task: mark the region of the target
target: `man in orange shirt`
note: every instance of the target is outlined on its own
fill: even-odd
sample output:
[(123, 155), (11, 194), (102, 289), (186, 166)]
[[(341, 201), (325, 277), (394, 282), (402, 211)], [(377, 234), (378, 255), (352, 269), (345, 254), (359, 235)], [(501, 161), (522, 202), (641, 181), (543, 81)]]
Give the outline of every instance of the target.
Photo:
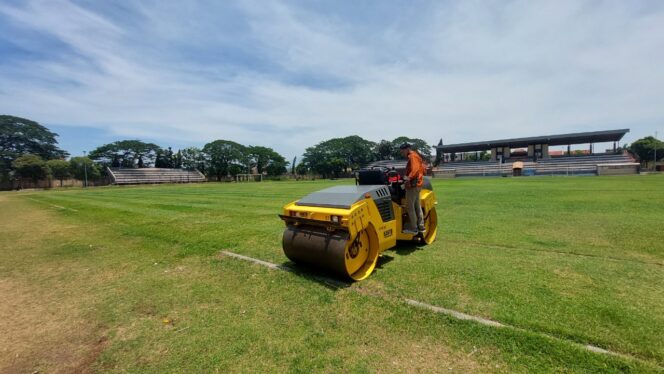
[(425, 172), (424, 164), (420, 155), (417, 151), (411, 149), (411, 145), (407, 143), (403, 143), (400, 147), (401, 155), (408, 159), (406, 170), (405, 182), (406, 192), (406, 203), (409, 225), (404, 225), (403, 233), (414, 235), (425, 230), (424, 223), (423, 214), (420, 203), (420, 193), (423, 183), (423, 179)]

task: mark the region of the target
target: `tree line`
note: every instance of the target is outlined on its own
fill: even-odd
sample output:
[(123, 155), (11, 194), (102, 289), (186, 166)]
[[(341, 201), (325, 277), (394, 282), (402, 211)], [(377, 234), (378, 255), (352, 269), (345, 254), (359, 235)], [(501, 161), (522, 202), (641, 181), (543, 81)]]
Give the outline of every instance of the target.
[[(0, 183), (15, 178), (23, 178), (35, 181), (51, 178), (62, 181), (68, 178), (84, 179), (87, 173), (87, 180), (97, 180), (104, 176), (105, 167), (141, 168), (145, 167), (178, 168), (201, 171), (210, 179), (219, 181), (229, 176), (247, 173), (255, 173), (277, 176), (288, 173), (301, 175), (312, 174), (328, 177), (338, 177), (369, 163), (380, 160), (396, 160), (401, 158), (399, 147), (404, 142), (411, 143), (427, 163), (440, 161), (432, 159), (432, 148), (423, 139), (403, 137), (373, 142), (356, 135), (325, 140), (306, 149), (300, 162), (296, 158), (290, 162), (272, 148), (253, 145), (244, 145), (228, 140), (219, 139), (205, 144), (202, 148), (190, 147), (174, 151), (171, 147), (163, 148), (155, 144), (138, 140), (122, 140), (102, 145), (91, 151), (87, 157), (72, 157), (67, 160), (69, 154), (58, 147), (57, 135), (35, 121), (8, 115), (0, 115)], [(645, 162), (664, 159), (664, 143), (650, 136), (637, 140), (627, 148)]]
[(431, 160), (431, 149), (424, 140), (400, 137), (390, 141), (385, 140), (375, 143), (356, 136), (329, 139), (307, 149), (300, 163), (296, 165), (297, 157), (290, 162), (272, 148), (255, 145), (244, 145), (228, 140), (219, 139), (205, 144), (202, 148), (190, 147), (174, 151), (171, 147), (163, 148), (156, 144), (139, 140), (122, 140), (102, 145), (90, 151), (87, 157), (73, 157), (67, 160), (69, 154), (58, 147), (55, 133), (35, 121), (3, 114), (0, 119), (0, 181), (7, 181), (13, 178), (22, 178), (36, 181), (51, 178), (62, 181), (69, 178), (84, 179), (97, 180), (104, 176), (106, 168), (139, 168), (148, 167), (194, 169), (201, 171), (210, 179), (219, 181), (229, 176), (248, 173), (254, 173), (278, 176), (289, 172), (293, 174), (314, 174), (326, 177), (337, 176), (373, 161), (400, 158), (399, 145), (407, 140), (420, 151), (426, 160)]
[(310, 173), (320, 175), (325, 178), (336, 177), (374, 161), (385, 160), (396, 160), (402, 158), (398, 147), (405, 142), (410, 143), (423, 157), (426, 162), (431, 163), (432, 149), (424, 140), (416, 138), (398, 137), (391, 141), (383, 140), (376, 143), (355, 135), (341, 138), (334, 138), (321, 142), (314, 146), (306, 148), (302, 160), (295, 169), (296, 173), (302, 175)]
[(270, 175), (279, 175), (286, 172), (288, 164), (283, 157), (271, 148), (259, 146), (246, 146), (227, 140), (218, 140), (208, 143), (201, 149), (194, 147), (187, 148), (174, 152), (171, 147), (164, 149), (155, 144), (136, 140), (122, 140), (100, 146), (91, 151), (87, 157), (73, 157), (66, 161), (69, 154), (57, 146), (57, 135), (37, 122), (14, 116), (0, 115), (0, 183), (15, 179), (27, 179), (35, 182), (49, 178), (63, 180), (69, 178), (97, 180), (104, 176), (105, 167), (118, 167), (135, 168), (149, 167), (197, 169), (211, 178), (219, 180), (229, 175), (233, 176), (240, 173), (249, 173), (253, 171)]
[(197, 169), (212, 179), (220, 180), (227, 176), (234, 176), (238, 174), (254, 172), (271, 176), (276, 176), (287, 172), (288, 163), (285, 158), (271, 148), (260, 146), (247, 146), (228, 140), (216, 140), (206, 144), (203, 148), (191, 147), (178, 150), (174, 152), (171, 147), (164, 149), (153, 143), (149, 143), (138, 140), (122, 140), (100, 146), (90, 152), (89, 158), (99, 164), (110, 167), (139, 168), (149, 167), (168, 168), (179, 168), (191, 170)]

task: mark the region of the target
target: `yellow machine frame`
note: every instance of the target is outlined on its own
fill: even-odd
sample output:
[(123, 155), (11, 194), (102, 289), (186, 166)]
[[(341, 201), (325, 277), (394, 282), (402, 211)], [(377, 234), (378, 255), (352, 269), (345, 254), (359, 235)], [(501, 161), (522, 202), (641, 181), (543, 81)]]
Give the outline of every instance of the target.
[[(319, 226), (321, 234), (327, 232), (324, 246), (329, 246), (330, 240), (339, 240), (339, 252), (343, 251), (343, 265), (328, 266), (328, 262), (334, 262), (330, 259), (324, 257), (334, 250), (327, 248), (319, 253), (318, 258), (309, 258), (316, 265), (331, 268), (355, 280), (361, 280), (370, 275), (374, 269), (378, 257), (382, 252), (395, 246), (398, 240), (408, 241), (417, 240), (429, 244), (435, 240), (437, 232), (436, 198), (433, 190), (421, 189), (420, 200), (425, 220), (426, 232), (415, 235), (403, 233), (404, 206), (391, 201), (395, 219), (384, 222), (375, 201), (369, 193), (365, 194), (364, 199), (357, 201), (348, 209), (297, 205), (297, 200), (284, 206), (282, 218), (288, 226), (284, 234), (284, 250), (289, 258), (304, 256), (301, 252), (309, 250), (303, 243), (294, 256), (288, 250), (292, 240), (312, 240), (310, 232), (297, 233), (298, 227)], [(405, 198), (400, 202), (405, 204)], [(349, 255), (358, 252), (355, 256)]]

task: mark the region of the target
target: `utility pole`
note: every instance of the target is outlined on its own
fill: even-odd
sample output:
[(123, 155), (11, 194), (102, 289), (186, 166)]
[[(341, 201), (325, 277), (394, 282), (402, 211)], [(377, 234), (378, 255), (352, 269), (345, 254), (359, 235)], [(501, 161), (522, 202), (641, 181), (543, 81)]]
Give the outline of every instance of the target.
[(654, 171), (657, 171), (657, 163), (656, 165), (657, 159), (657, 145), (658, 141), (657, 136), (658, 138), (658, 133), (659, 132), (655, 131), (655, 135), (654, 152)]
[[(85, 159), (84, 162), (84, 176), (85, 180), (84, 187), (86, 188), (88, 187), (87, 172), (87, 163)], [(83, 151), (84, 155), (84, 158), (87, 158), (86, 155), (87, 152), (85, 151)]]

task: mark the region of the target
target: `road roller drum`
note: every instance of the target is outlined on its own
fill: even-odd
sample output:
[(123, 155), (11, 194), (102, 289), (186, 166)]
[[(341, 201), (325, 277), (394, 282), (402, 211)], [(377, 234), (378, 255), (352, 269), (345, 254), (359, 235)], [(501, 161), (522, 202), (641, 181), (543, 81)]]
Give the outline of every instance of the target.
[(284, 232), (283, 239), (283, 250), (287, 257), (295, 263), (302, 263), (329, 270), (342, 277), (349, 277), (355, 280), (360, 280), (371, 274), (378, 258), (378, 251), (372, 247), (372, 239), (367, 231), (358, 232), (352, 239), (347, 231), (338, 231), (331, 233), (325, 228), (309, 227), (287, 227)]

